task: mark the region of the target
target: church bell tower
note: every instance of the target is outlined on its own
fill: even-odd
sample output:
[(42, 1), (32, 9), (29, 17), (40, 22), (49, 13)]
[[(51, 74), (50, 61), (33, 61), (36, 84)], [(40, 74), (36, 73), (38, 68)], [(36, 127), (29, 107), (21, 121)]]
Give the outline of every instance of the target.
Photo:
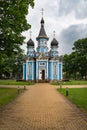
[(30, 34), (30, 38), (27, 43), (27, 54), (25, 63), (23, 65), (23, 79), (26, 80), (38, 82), (44, 82), (55, 81), (62, 80), (62, 61), (59, 56), (58, 53), (58, 46), (59, 44), (55, 37), (55, 33), (54, 31), (54, 36), (52, 42), (51, 40), (50, 48), (50, 52), (48, 46), (47, 47), (47, 43), (49, 39), (49, 38), (46, 33), (44, 25), (45, 24), (43, 16), (43, 8), (42, 10), (42, 16), (40, 24), (41, 24), (39, 33), (37, 37), (36, 38), (38, 45), (35, 52), (34, 46), (35, 48), (35, 44), (31, 37), (31, 32)]

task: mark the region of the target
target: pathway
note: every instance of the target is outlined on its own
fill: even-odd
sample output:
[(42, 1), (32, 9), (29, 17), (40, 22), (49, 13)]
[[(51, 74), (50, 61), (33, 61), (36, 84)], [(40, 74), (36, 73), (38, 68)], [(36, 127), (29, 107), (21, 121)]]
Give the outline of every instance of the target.
[(0, 130), (87, 130), (87, 123), (86, 116), (84, 115), (73, 105), (64, 97), (59, 93), (56, 90), (52, 85), (43, 83), (44, 84), (36, 84), (30, 87), (29, 88), (27, 91), (22, 94), (14, 101), (8, 105), (6, 106), (4, 110), (0, 112)]

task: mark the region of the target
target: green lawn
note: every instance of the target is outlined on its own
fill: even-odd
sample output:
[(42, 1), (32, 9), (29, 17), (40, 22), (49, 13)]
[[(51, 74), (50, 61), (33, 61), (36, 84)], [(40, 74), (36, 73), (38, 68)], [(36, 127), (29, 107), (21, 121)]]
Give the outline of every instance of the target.
[(33, 82), (24, 82), (22, 81), (18, 82), (15, 80), (0, 80), (0, 85), (33, 85), (35, 83)]
[[(82, 110), (83, 110), (87, 112), (87, 88), (68, 88), (69, 96), (67, 97), (72, 103), (76, 104), (76, 106), (80, 108)], [(65, 96), (66, 96), (66, 89), (60, 88), (62, 89), (59, 89), (57, 90)]]
[(15, 99), (17, 96), (25, 90), (21, 89), (20, 88), (20, 93), (18, 94), (18, 92), (16, 88), (0, 88), (0, 107), (3, 107), (4, 106)]
[(67, 82), (62, 82), (64, 81), (60, 82), (53, 82), (50, 84), (55, 85), (59, 85), (61, 83), (63, 85), (87, 85), (87, 81), (85, 80), (71, 80)]

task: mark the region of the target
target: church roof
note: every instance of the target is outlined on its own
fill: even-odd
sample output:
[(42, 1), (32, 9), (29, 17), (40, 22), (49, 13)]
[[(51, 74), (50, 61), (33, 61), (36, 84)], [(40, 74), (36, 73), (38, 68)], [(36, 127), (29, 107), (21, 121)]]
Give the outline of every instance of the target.
[(41, 26), (39, 34), (37, 38), (36, 37), (37, 41), (39, 38), (44, 38), (49, 39), (46, 34), (44, 27), (44, 20), (42, 16), (41, 22)]
[(54, 37), (51, 43), (51, 46), (58, 46), (59, 43), (58, 42)]
[(30, 38), (28, 42), (27, 41), (27, 46), (34, 46), (34, 43), (32, 39)]

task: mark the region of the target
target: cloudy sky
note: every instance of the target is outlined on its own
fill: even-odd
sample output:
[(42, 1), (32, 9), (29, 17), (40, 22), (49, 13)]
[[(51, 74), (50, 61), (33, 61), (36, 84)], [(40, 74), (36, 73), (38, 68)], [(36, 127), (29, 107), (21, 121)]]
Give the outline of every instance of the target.
[[(29, 14), (27, 15), (27, 19), (28, 23), (30, 23), (32, 27), (31, 28), (32, 34), (32, 38), (35, 44), (35, 48), (37, 47), (37, 43), (36, 38), (38, 36), (40, 28), (40, 23), (42, 15), (41, 14), (41, 10), (43, 7), (44, 11), (44, 15), (43, 15), (45, 22), (45, 29), (46, 33), (49, 38), (48, 45), (49, 48), (50, 46), (50, 42), (52, 41), (53, 37), (53, 32), (55, 29), (56, 35), (57, 36), (55, 36), (59, 43), (59, 49), (58, 47), (59, 55), (62, 55), (66, 53), (71, 53), (74, 41), (75, 41), (81, 38), (87, 37), (87, 0), (35, 0), (35, 5), (33, 9), (30, 6), (29, 9)], [(22, 34), (26, 37), (25, 42), (26, 42), (29, 40), (30, 36), (30, 30), (27, 31)], [(24, 44), (22, 48), (25, 50), (25, 54), (26, 52), (26, 45), (28, 44)]]

